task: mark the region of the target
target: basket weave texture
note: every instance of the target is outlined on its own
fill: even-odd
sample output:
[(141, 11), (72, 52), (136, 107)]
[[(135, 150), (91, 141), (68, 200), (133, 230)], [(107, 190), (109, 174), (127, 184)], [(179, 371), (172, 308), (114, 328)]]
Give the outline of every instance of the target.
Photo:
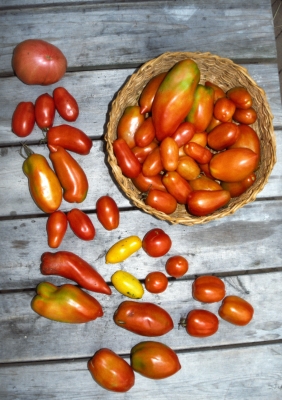
[[(141, 66), (139, 70), (132, 75), (124, 86), (118, 93), (115, 99), (112, 103), (105, 137), (108, 160), (115, 178), (118, 184), (126, 195), (132, 201), (134, 205), (146, 212), (160, 219), (175, 224), (191, 225), (204, 223), (233, 214), (238, 209), (255, 200), (257, 195), (264, 187), (267, 182), (276, 161), (276, 143), (272, 121), (273, 117), (265, 93), (249, 75), (247, 70), (228, 59), (209, 53), (175, 52), (169, 52), (147, 62)], [(140, 193), (130, 180), (123, 175), (113, 152), (112, 142), (117, 138), (117, 125), (126, 107), (137, 105), (142, 90), (152, 77), (162, 72), (166, 72), (179, 61), (188, 58), (194, 60), (197, 64), (201, 73), (200, 83), (204, 84), (208, 80), (218, 85), (225, 91), (235, 86), (243, 86), (248, 90), (253, 99), (253, 107), (257, 113), (257, 120), (252, 126), (259, 136), (261, 144), (261, 154), (260, 165), (256, 172), (256, 181), (245, 193), (238, 197), (232, 198), (228, 205), (207, 216), (197, 217), (188, 213), (185, 206), (179, 204), (175, 212), (169, 215), (158, 211), (145, 204)]]

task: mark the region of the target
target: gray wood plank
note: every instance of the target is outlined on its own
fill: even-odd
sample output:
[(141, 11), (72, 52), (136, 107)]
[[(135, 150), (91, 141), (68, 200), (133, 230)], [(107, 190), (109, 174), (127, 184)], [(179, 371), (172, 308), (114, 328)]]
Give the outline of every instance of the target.
[[(68, 400), (69, 399), (86, 400), (95, 398), (100, 399), (128, 399), (133, 397), (137, 400), (143, 400), (145, 395), (149, 399), (169, 400), (172, 395), (179, 400), (190, 399), (196, 400), (217, 399), (222, 399), (226, 398), (232, 400), (266, 399), (277, 400), (281, 399), (281, 381), (282, 347), (280, 343), (266, 346), (259, 346), (191, 352), (178, 354), (182, 368), (178, 373), (164, 380), (159, 381), (147, 379), (139, 374), (135, 374), (135, 385), (126, 393), (115, 393), (107, 391), (96, 384), (87, 369), (87, 360), (75, 360), (64, 362), (15, 365), (0, 367), (0, 397), (7, 400), (35, 400), (39, 398), (43, 400), (52, 399)], [(226, 360), (230, 360), (228, 367), (226, 369)], [(129, 362), (129, 358), (125, 357), (125, 361)]]
[(11, 59), (12, 50), (18, 42), (28, 38), (42, 38), (58, 46), (66, 55), (70, 69), (77, 68), (81, 69), (114, 65), (137, 65), (166, 51), (184, 50), (195, 51), (212, 51), (228, 58), (251, 59), (276, 59), (276, 50), (274, 42), (271, 7), (267, 0), (256, 1), (249, 7), (242, 1), (228, 4), (215, 1), (189, 2), (182, 0), (172, 2), (165, 1), (153, 2), (134, 2), (134, 12), (131, 3), (106, 4), (80, 3), (50, 7), (16, 8), (1, 11), (1, 43), (0, 56), (1, 60), (0, 74), (12, 74)]
[[(90, 357), (95, 350), (111, 345), (112, 349), (121, 354), (129, 354), (131, 347), (146, 338), (117, 327), (113, 321), (113, 314), (118, 305), (127, 298), (115, 291), (111, 296), (96, 294), (95, 297), (100, 301), (104, 311), (103, 317), (86, 324), (64, 324), (52, 321), (39, 316), (30, 309), (30, 302), (34, 294), (33, 290), (23, 292), (0, 294), (0, 301), (2, 305), (0, 312), (0, 322), (1, 362), (69, 359), (73, 358)], [(253, 320), (247, 325), (243, 327), (235, 326), (220, 319), (219, 330), (215, 335), (202, 339), (189, 336), (184, 328), (178, 328), (178, 323), (181, 317), (185, 317), (189, 311), (195, 308), (204, 308), (217, 314), (219, 303), (205, 305), (192, 299), (191, 290), (192, 281), (175, 281), (170, 283), (166, 291), (156, 296), (146, 291), (141, 301), (149, 301), (157, 303), (169, 312), (175, 324), (174, 329), (165, 335), (154, 339), (167, 344), (177, 350), (199, 348), (247, 343), (256, 343), (282, 339), (282, 327), (280, 315), (282, 296), (280, 281), (282, 277), (282, 271), (273, 273), (246, 275), (225, 278), (227, 295), (237, 295), (243, 297), (253, 305), (255, 312)], [(137, 269), (132, 265), (128, 272), (137, 274)]]
[[(204, 226), (197, 225), (188, 227), (180, 225), (170, 225), (166, 222), (158, 220), (147, 214), (136, 211), (127, 211), (121, 212), (119, 228), (110, 232), (106, 231), (99, 222), (95, 213), (88, 214), (96, 228), (96, 236), (93, 241), (85, 242), (76, 237), (69, 227), (61, 246), (56, 250), (48, 247), (46, 229), (46, 217), (42, 218), (13, 219), (0, 221), (0, 230), (1, 234), (0, 249), (1, 258), (0, 265), (0, 290), (33, 288), (46, 277), (41, 275), (39, 268), (42, 253), (48, 251), (54, 252), (60, 250), (72, 251), (87, 261), (102, 274), (108, 282), (112, 274), (118, 267), (133, 272), (140, 279), (144, 279), (149, 272), (157, 270), (165, 271), (165, 263), (168, 258), (176, 254), (180, 254), (187, 258), (189, 265), (189, 270), (186, 278), (191, 279), (196, 275), (211, 273), (224, 274), (257, 271), (272, 268), (281, 268), (282, 262), (281, 237), (282, 238), (281, 201), (256, 201), (228, 217), (215, 221), (210, 222)], [(108, 249), (119, 239), (132, 235), (137, 235), (142, 239), (148, 230), (159, 227), (169, 234), (172, 240), (172, 246), (168, 254), (160, 258), (151, 258), (141, 249), (121, 264), (115, 265), (105, 264), (105, 255)], [(54, 277), (47, 277), (57, 284), (64, 283), (64, 278)]]

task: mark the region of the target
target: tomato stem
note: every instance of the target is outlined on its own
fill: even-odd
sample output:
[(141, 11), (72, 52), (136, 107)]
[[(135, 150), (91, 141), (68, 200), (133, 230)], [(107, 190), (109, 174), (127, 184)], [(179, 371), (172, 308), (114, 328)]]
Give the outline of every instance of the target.
[[(35, 153), (24, 143), (23, 143), (21, 148), (19, 152), (20, 155), (25, 159), (26, 159), (33, 154)], [(22, 151), (23, 151), (24, 148), (24, 150), (26, 155), (24, 155)]]

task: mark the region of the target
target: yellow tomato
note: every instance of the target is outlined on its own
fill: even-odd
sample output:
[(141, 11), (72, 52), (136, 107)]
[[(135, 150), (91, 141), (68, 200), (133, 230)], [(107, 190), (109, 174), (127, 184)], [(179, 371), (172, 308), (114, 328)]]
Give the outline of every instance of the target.
[(112, 275), (111, 279), (112, 283), (117, 291), (118, 291), (122, 294), (130, 298), (137, 299), (142, 298), (142, 297), (144, 293), (144, 289), (140, 281), (131, 274), (125, 271), (119, 270)]
[(130, 236), (128, 237), (123, 239), (114, 244), (108, 251), (106, 255), (106, 263), (118, 263), (123, 261), (141, 248), (142, 244), (142, 243), (141, 239), (137, 236)]

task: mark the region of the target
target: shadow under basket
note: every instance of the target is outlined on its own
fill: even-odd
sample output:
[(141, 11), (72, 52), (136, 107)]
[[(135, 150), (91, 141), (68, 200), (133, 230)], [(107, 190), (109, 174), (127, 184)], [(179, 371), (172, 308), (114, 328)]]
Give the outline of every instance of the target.
[[(273, 117), (265, 93), (248, 74), (246, 69), (227, 59), (209, 53), (169, 52), (147, 62), (141, 66), (139, 70), (132, 75), (112, 103), (105, 137), (108, 160), (117, 183), (134, 205), (159, 219), (168, 221), (173, 224), (193, 225), (206, 223), (229, 215), (245, 205), (255, 200), (257, 195), (264, 187), (267, 182), (276, 161), (276, 143), (272, 121)], [(204, 217), (197, 217), (189, 214), (185, 206), (179, 204), (173, 214), (168, 215), (145, 204), (140, 193), (130, 180), (122, 174), (113, 151), (112, 143), (117, 137), (117, 125), (126, 107), (137, 105), (142, 90), (152, 77), (162, 72), (166, 72), (178, 62), (188, 58), (194, 60), (197, 64), (201, 73), (200, 83), (204, 84), (208, 80), (218, 85), (225, 91), (236, 86), (243, 86), (248, 90), (253, 99), (253, 107), (257, 113), (257, 121), (251, 125), (258, 135), (261, 143), (261, 155), (259, 167), (256, 172), (256, 182), (241, 196), (231, 199), (228, 205)]]

